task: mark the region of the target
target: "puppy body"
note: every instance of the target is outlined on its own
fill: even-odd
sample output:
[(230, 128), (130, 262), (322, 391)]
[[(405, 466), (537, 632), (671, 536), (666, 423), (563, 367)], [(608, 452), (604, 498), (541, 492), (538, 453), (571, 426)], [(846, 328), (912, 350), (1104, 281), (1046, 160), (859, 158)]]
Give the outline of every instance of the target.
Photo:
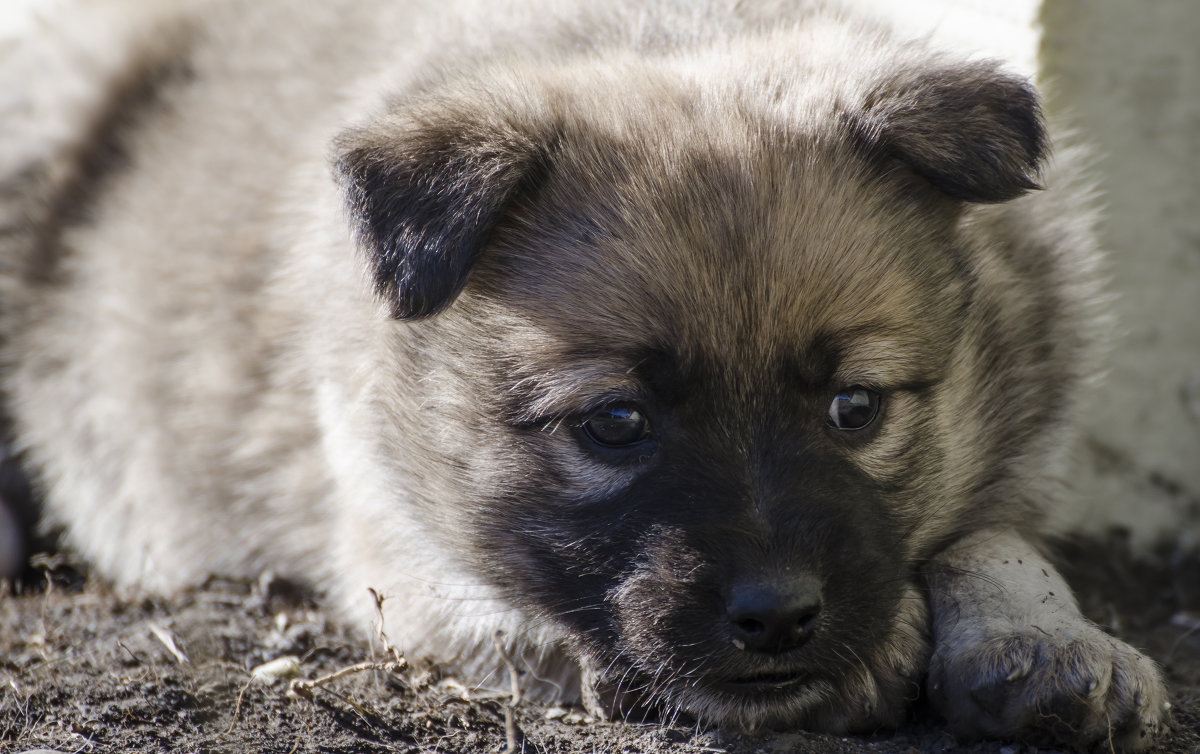
[[(92, 33), (49, 32), (5, 59), (3, 75), (21, 95), (3, 118), (22, 138), (1, 148), (0, 353), (13, 439), (70, 542), (118, 583), (169, 592), (214, 572), (253, 575), (265, 568), (310, 580), (364, 625), (370, 618), (369, 586), (384, 593), (388, 631), (407, 652), (457, 660), (479, 678), (494, 664), (485, 647), (502, 629), (556, 695), (572, 696), (576, 661), (587, 669), (591, 704), (618, 712), (635, 697), (721, 721), (841, 730), (897, 723), (929, 667), (931, 695), (960, 731), (1002, 736), (1036, 731), (1082, 747), (1109, 735), (1130, 750), (1144, 746), (1166, 709), (1160, 677), (1149, 662), (1088, 624), (1035, 550), (1042, 519), (1058, 494), (1077, 387), (1091, 371), (1099, 327), (1090, 193), (1069, 150), (1044, 167), (1045, 138), (1030, 88), (989, 64), (950, 60), (821, 4), (546, 4), (329, 2), (300, 15), (274, 2), (202, 2), (148, 12), (141, 2), (98, 3)], [(1047, 609), (1039, 580), (1005, 560), (1035, 562), (1059, 598)], [(993, 595), (982, 584), (1012, 576), (1016, 587)], [(1052, 612), (1052, 639), (1028, 630)], [(51, 61), (89, 79), (77, 87)], [(1042, 168), (1046, 191), (1026, 193)]]

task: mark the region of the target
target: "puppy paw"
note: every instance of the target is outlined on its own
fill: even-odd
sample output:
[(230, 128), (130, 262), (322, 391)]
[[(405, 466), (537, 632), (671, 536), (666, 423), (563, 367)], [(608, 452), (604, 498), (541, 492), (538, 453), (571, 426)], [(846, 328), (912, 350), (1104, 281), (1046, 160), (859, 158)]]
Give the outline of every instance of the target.
[(1035, 626), (968, 633), (939, 642), (934, 651), (927, 683), (930, 696), (956, 733), (974, 737), (1013, 737), (1039, 741), (1052, 740), (1084, 751), (1135, 752), (1145, 749), (1164, 725), (1169, 705), (1161, 674), (1153, 661), (1081, 618), (1045, 631)]

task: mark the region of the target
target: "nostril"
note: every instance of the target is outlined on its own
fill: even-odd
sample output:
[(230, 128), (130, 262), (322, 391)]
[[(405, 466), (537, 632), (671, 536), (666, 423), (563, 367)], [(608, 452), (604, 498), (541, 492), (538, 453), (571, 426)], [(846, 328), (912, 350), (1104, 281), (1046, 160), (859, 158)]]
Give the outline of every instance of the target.
[(758, 620), (750, 618), (735, 621), (735, 627), (742, 636), (753, 638), (761, 635), (766, 632), (766, 627), (764, 623)]
[(792, 629), (795, 634), (806, 634), (811, 633), (815, 625), (820, 612), (820, 605), (810, 605), (799, 611), (792, 620)]

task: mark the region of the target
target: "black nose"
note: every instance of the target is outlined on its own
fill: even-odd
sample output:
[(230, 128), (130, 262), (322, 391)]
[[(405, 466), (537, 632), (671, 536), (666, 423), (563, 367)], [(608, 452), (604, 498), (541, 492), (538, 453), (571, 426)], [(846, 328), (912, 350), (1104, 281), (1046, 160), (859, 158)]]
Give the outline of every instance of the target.
[(779, 654), (803, 645), (813, 634), (821, 608), (820, 584), (815, 578), (802, 577), (788, 580), (743, 582), (733, 588), (727, 604), (727, 614), (731, 624), (734, 645), (740, 649), (767, 654)]

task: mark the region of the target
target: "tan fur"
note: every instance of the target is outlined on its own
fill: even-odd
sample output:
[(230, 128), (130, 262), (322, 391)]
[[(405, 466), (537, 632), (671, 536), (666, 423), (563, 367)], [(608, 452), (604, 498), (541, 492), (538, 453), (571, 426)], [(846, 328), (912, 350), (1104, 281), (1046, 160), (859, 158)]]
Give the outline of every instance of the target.
[[(267, 568), (312, 582), (364, 626), (374, 614), (368, 586), (383, 592), (389, 632), (406, 652), (455, 661), (479, 680), (496, 664), (487, 650), (493, 631), (504, 630), (556, 697), (574, 697), (578, 660), (614, 698), (640, 696), (719, 721), (846, 730), (898, 723), (932, 652), (944, 711), (959, 731), (1010, 736), (1046, 726), (1028, 713), (1046, 698), (1012, 687), (995, 722), (952, 700), (982, 684), (969, 660), (983, 643), (1020, 633), (1033, 583), (970, 614), (980, 634), (949, 627), (945, 605), (983, 593), (975, 580), (924, 578), (943, 566), (1001, 573), (994, 546), (962, 544), (994, 531), (1012, 552), (1033, 552), (1043, 516), (1059, 493), (1076, 386), (1095, 369), (1091, 348), (1101, 331), (1091, 193), (1071, 150), (1043, 170), (1047, 190), (1027, 193), (1043, 149), (1032, 94), (989, 64), (959, 62), (813, 3), (617, 3), (325, 2), (297, 14), (282, 0), (96, 4), (96, 33), (47, 32), (0, 62), (0, 75), (20, 95), (0, 116), (15, 139), (0, 142), (0, 377), (18, 448), (68, 541), (116, 583), (169, 593), (215, 572), (250, 577)], [(886, 615), (868, 639), (834, 632), (830, 663), (859, 660), (781, 703), (711, 694), (693, 672), (738, 679), (743, 657), (723, 645), (701, 660), (659, 631), (734, 576), (778, 581), (790, 567), (822, 570), (802, 532), (830, 527), (846, 552), (872, 555), (850, 524), (861, 487), (867, 535), (895, 543), (896, 568), (868, 607)], [(646, 394), (646, 353), (665, 354), (690, 387), (654, 416), (663, 433), (655, 459), (711, 453), (685, 470), (664, 515), (626, 532), (644, 509), (606, 520), (599, 512), (665, 473), (644, 459), (609, 462), (579, 440), (579, 417), (602, 401)], [(1153, 665), (1085, 622), (1067, 599), (1062, 619), (1074, 650), (1130, 670), (1097, 705), (1122, 725), (1122, 746), (1138, 750), (1161, 722), (1165, 700)], [(840, 438), (824, 424), (831, 394), (857, 384), (884, 390), (886, 417), (868, 443)], [(603, 615), (617, 638), (599, 639), (551, 596), (564, 569), (538, 561), (575, 551), (580, 584), (607, 572), (607, 587), (582, 587), (576, 609)], [(690, 504), (721, 484), (730, 490), (727, 539), (684, 523)], [(846, 512), (787, 479), (813, 457), (812, 477), (846, 468)], [(1048, 730), (1067, 744), (1086, 745), (1106, 733), (1091, 712), (1080, 727)], [(837, 573), (825, 579), (827, 614), (838, 610)], [(703, 394), (705, 403), (691, 435), (681, 417)], [(689, 443), (670, 447), (672, 421)], [(792, 520), (811, 507), (812, 527)]]

